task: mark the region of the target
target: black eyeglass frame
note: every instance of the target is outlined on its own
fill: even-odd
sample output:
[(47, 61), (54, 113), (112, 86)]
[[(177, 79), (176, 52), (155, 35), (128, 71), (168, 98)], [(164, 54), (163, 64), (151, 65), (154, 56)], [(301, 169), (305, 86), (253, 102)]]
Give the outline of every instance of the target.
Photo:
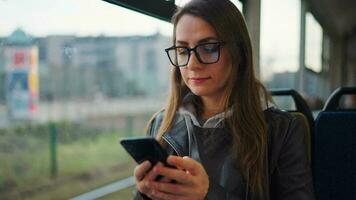
[[(221, 46), (225, 45), (225, 42), (219, 41), (215, 42), (209, 42), (198, 44), (195, 47), (191, 48), (183, 46), (175, 46), (175, 45), (166, 49), (165, 50), (168, 57), (172, 65), (176, 67), (185, 67), (188, 65), (191, 55), (192, 50), (195, 54), (199, 62), (203, 64), (211, 64), (216, 63), (219, 61), (220, 57), (220, 52)], [(204, 45), (208, 45), (210, 44), (217, 44), (218, 54), (217, 60), (212, 62), (203, 62), (201, 58), (199, 53), (195, 50), (199, 47)], [(183, 48), (187, 50), (189, 52), (187, 61), (185, 64), (181, 64), (179, 65), (174, 63), (171, 58), (169, 54), (169, 51), (178, 48)]]

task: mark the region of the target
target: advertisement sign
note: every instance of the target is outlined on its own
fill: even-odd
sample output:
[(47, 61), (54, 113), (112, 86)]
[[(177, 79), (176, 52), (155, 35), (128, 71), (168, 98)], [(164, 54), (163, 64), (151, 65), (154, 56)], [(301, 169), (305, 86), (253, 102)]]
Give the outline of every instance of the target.
[(28, 70), (28, 69), (30, 65), (30, 54), (31, 48), (27, 47), (20, 47), (10, 46), (4, 48), (5, 66), (5, 67), (7, 71), (20, 70)]
[(29, 95), (28, 78), (27, 79), (28, 75), (26, 72), (13, 72), (8, 74), (7, 79), (7, 100), (9, 108), (9, 113), (11, 118), (14, 119), (29, 119), (29, 110), (28, 112), (29, 104), (29, 99), (30, 99)]
[(29, 106), (29, 111), (33, 117), (34, 116), (35, 116), (38, 111), (39, 91), (39, 86), (38, 67), (38, 48), (36, 47), (32, 47), (29, 52), (29, 65), (30, 63), (28, 79), (29, 85), (29, 95), (30, 99)]
[(38, 108), (39, 89), (38, 76), (38, 48), (34, 46), (20, 47), (13, 46), (9, 46), (4, 49), (5, 60), (6, 78), (6, 91), (7, 103), (9, 114), (10, 119), (28, 120), (34, 118), (37, 112)]

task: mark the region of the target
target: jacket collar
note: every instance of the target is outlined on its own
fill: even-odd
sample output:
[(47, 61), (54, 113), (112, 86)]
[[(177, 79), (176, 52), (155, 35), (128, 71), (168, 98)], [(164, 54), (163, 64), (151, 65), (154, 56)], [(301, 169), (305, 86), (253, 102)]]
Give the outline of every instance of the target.
[(172, 128), (163, 135), (163, 139), (174, 149), (179, 156), (184, 156), (189, 155), (188, 131), (184, 117), (178, 115), (178, 119), (176, 119), (174, 124)]

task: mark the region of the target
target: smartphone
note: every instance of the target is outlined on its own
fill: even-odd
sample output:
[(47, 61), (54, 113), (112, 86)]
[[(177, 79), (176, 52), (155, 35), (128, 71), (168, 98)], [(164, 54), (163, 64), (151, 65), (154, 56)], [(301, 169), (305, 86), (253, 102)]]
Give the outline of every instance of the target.
[(124, 138), (120, 140), (120, 143), (136, 162), (139, 164), (147, 160), (151, 162), (152, 166), (154, 166), (157, 162), (161, 162), (166, 165), (166, 161), (168, 156), (167, 152), (162, 148), (155, 138), (151, 137), (136, 137), (134, 138)]

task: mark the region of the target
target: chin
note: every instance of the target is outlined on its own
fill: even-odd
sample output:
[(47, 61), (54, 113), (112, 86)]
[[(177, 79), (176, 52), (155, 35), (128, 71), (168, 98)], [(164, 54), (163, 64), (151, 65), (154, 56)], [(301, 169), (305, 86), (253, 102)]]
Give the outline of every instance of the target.
[(211, 93), (209, 92), (211, 91), (204, 90), (206, 89), (197, 88), (193, 88), (191, 89), (190, 89), (192, 93), (198, 96), (206, 96)]

